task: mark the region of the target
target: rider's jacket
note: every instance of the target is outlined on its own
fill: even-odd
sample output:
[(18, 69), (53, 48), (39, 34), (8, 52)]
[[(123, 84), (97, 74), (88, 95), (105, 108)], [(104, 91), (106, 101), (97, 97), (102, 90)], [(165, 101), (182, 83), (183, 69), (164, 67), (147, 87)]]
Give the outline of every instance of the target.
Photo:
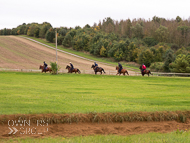
[(44, 66), (47, 67), (47, 65), (44, 61)]
[(144, 65), (142, 65), (142, 69), (146, 70), (146, 66)]
[(122, 69), (122, 66), (119, 62), (119, 68)]
[(70, 63), (71, 68), (73, 68), (73, 64)]
[(95, 67), (99, 65), (97, 64), (96, 62), (94, 65)]

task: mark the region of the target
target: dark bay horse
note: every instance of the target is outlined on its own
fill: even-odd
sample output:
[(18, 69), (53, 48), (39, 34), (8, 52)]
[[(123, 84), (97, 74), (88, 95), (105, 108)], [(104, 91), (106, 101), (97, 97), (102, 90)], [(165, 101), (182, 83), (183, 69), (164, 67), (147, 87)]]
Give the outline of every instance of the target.
[(70, 72), (70, 68), (72, 68), (68, 65), (67, 64), (66, 69), (68, 69), (68, 73), (76, 72), (74, 73), (78, 72), (80, 74), (81, 73), (79, 69), (75, 68)]
[(91, 69), (92, 68), (93, 68), (96, 75), (98, 71), (99, 72), (102, 74), (102, 70), (105, 74), (106, 73), (102, 67), (97, 67), (96, 72), (95, 70), (95, 65), (92, 65)]
[(144, 70), (142, 73), (142, 66), (139, 67), (139, 68), (141, 71), (142, 76), (144, 76), (146, 73), (149, 77), (149, 74), (153, 74), (149, 71), (151, 70)]
[(52, 70), (52, 69), (48, 67), (46, 68), (48, 69), (44, 70), (44, 66), (40, 65), (39, 69), (42, 69), (42, 73), (45, 72), (45, 74), (48, 70), (51, 74)]
[(116, 66), (117, 74), (115, 75), (119, 74), (119, 76), (122, 72), (124, 76), (126, 72), (128, 76), (129, 75), (127, 70), (126, 69), (122, 69), (120, 74), (119, 72), (119, 68), (120, 67)]

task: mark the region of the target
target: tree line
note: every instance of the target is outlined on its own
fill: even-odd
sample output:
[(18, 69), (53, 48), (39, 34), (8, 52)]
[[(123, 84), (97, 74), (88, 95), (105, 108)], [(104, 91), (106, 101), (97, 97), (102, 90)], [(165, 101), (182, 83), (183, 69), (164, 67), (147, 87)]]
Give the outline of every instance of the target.
[(72, 47), (73, 50), (89, 52), (91, 54), (96, 56), (112, 58), (116, 61), (120, 61), (135, 62), (140, 64), (144, 63), (148, 67), (150, 66), (151, 70), (157, 71), (174, 72), (190, 72), (190, 20), (182, 20), (178, 15), (176, 19), (168, 20), (154, 16), (152, 20), (136, 19), (130, 20), (130, 19), (118, 21), (113, 20), (109, 17), (91, 26), (87, 24), (82, 28), (79, 25), (74, 28), (61, 27), (56, 29), (52, 27), (51, 23), (45, 22), (41, 24), (36, 23), (22, 24), (15, 28), (11, 29), (7, 29), (5, 28), (0, 30), (0, 35), (24, 35), (33, 36), (37, 38), (46, 38), (47, 41), (51, 42), (55, 42), (55, 30), (57, 30), (57, 37), (58, 44), (68, 48)]

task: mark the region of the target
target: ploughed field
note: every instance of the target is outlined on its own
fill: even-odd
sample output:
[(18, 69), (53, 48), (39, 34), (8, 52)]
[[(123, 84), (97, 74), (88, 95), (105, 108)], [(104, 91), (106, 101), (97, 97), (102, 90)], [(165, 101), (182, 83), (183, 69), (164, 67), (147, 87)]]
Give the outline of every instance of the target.
[[(56, 51), (53, 49), (48, 48), (39, 44), (25, 39), (17, 36), (0, 36), (0, 68), (7, 69), (39, 69), (39, 65), (43, 65), (43, 61), (47, 61), (46, 62), (50, 67), (50, 62), (55, 62), (56, 60)], [(84, 70), (89, 70), (93, 71), (94, 70), (90, 67), (95, 63), (93, 61), (89, 61), (76, 57), (63, 53), (58, 51), (58, 64), (60, 68), (60, 70), (65, 70), (66, 66), (71, 62), (73, 63), (74, 67), (80, 69), (81, 71)], [(115, 67), (106, 65), (99, 63), (99, 66), (103, 67), (105, 71), (109, 71), (110, 70), (115, 71)], [(131, 73), (133, 72), (128, 72)]]
[[(16, 137), (42, 137), (47, 136), (54, 137), (61, 136), (65, 137), (80, 136), (97, 135), (101, 134), (106, 135), (112, 134), (119, 135), (124, 135), (139, 134), (151, 132), (159, 132), (163, 133), (181, 130), (186, 131), (190, 129), (189, 115), (190, 107), (190, 81), (189, 83), (190, 78), (178, 77), (162, 77), (112, 76), (104, 75), (64, 74), (54, 75), (42, 73), (1, 72), (0, 73), (1, 80), (0, 81), (0, 119), (1, 125), (0, 138), (6, 139)], [(9, 127), (14, 127), (18, 130), (13, 136)], [(25, 126), (20, 127), (15, 125), (19, 122), (22, 123), (26, 122)], [(37, 126), (42, 119), (44, 121), (39, 125), (46, 125), (44, 126)]]

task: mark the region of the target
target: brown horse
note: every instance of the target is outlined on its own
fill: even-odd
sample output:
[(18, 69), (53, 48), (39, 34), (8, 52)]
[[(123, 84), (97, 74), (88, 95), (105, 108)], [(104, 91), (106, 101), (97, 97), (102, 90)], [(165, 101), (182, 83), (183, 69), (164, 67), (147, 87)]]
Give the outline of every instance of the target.
[(149, 71), (151, 70), (144, 70), (142, 73), (142, 66), (139, 67), (139, 68), (141, 71), (142, 76), (144, 76), (146, 73), (149, 77), (149, 74), (153, 74)]
[(66, 69), (68, 69), (68, 73), (76, 72), (75, 73), (75, 75), (77, 71), (79, 74), (81, 73), (79, 69), (75, 68), (71, 71), (70, 70), (71, 67), (68, 65), (67, 64)]
[(116, 66), (117, 74), (115, 75), (119, 74), (119, 76), (122, 72), (124, 76), (126, 72), (128, 76), (129, 75), (127, 70), (126, 69), (122, 69), (120, 73), (119, 72), (119, 68), (120, 67)]
[(46, 68), (48, 69), (44, 70), (44, 66), (40, 65), (39, 69), (42, 69), (42, 73), (45, 72), (45, 74), (48, 70), (51, 74), (52, 69), (48, 67)]
[(96, 75), (98, 71), (99, 72), (102, 74), (102, 70), (105, 74), (106, 73), (102, 67), (97, 67), (96, 72), (95, 70), (95, 65), (92, 65), (91, 69), (92, 68), (93, 68)]

